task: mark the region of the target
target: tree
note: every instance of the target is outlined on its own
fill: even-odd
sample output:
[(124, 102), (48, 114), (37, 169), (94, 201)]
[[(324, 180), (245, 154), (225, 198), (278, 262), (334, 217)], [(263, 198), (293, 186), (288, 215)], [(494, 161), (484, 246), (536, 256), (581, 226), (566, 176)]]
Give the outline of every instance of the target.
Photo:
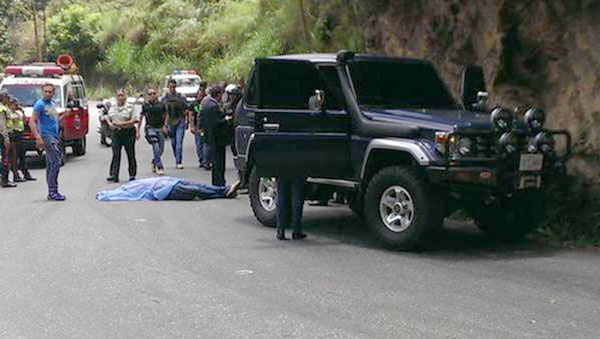
[(9, 36), (9, 29), (7, 17), (0, 13), (0, 66), (8, 64), (12, 61), (12, 47), (10, 43)]
[(90, 14), (86, 7), (79, 5), (72, 5), (63, 9), (56, 15), (51, 18), (48, 23), (48, 30), (49, 34), (47, 44), (48, 48), (47, 55), (47, 59), (54, 59), (60, 54), (67, 53), (73, 56), (83, 71), (92, 69), (100, 58), (100, 49), (95, 35), (98, 30), (98, 14)]

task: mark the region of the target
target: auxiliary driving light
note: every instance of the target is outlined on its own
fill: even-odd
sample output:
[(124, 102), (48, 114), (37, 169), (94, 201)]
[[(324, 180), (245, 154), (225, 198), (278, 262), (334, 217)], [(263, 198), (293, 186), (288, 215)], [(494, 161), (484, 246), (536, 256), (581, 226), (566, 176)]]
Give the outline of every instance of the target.
[(468, 137), (461, 137), (458, 143), (458, 152), (462, 155), (464, 156), (470, 153), (472, 149), (473, 143)]
[(532, 131), (540, 131), (542, 128), (545, 121), (545, 115), (546, 117), (545, 111), (539, 108), (531, 108), (527, 110), (524, 116), (524, 120), (528, 129)]
[(502, 152), (505, 152), (509, 154), (514, 154), (517, 150), (517, 140), (515, 134), (512, 132), (506, 132), (504, 133), (503, 133), (499, 140), (499, 145), (501, 149)]
[(538, 150), (545, 154), (551, 154), (554, 150), (555, 143), (554, 139), (551, 134), (545, 132), (541, 132), (536, 135), (536, 136), (533, 143), (536, 147), (537, 149)]
[(512, 113), (509, 110), (501, 108), (495, 108), (491, 114), (491, 120), (497, 130), (504, 132), (511, 130), (512, 128), (514, 118)]

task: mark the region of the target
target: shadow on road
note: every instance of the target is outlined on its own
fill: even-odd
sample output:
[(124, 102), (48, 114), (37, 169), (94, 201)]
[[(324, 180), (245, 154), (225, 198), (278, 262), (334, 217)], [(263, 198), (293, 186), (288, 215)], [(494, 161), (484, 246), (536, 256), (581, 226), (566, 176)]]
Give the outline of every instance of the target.
[[(452, 260), (458, 259), (465, 260), (499, 260), (549, 256), (561, 249), (550, 245), (534, 237), (511, 243), (504, 243), (490, 239), (474, 225), (468, 222), (463, 222), (446, 219), (440, 236), (425, 248), (417, 250), (418, 256), (426, 256), (433, 259)], [(360, 219), (343, 207), (310, 207), (304, 214), (303, 225), (308, 234), (313, 234), (326, 237), (337, 242), (377, 250), (393, 252), (375, 239)], [(305, 242), (309, 246), (328, 246), (317, 242)], [(400, 254), (407, 252), (395, 252)]]

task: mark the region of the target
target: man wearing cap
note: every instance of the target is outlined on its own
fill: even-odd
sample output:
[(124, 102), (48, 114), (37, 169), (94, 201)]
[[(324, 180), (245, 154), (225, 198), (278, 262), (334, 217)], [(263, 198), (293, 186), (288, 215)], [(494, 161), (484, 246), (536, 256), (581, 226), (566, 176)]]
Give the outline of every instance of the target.
[(71, 114), (69, 110), (60, 118), (54, 102), (52, 99), (55, 91), (54, 85), (47, 83), (42, 86), (42, 98), (36, 101), (33, 108), (33, 112), (29, 123), (31, 131), (35, 138), (36, 142), (36, 146), (38, 150), (44, 150), (46, 157), (46, 177), (48, 188), (48, 194), (47, 199), (54, 201), (64, 201), (66, 197), (58, 192), (58, 177), (62, 159), (63, 153), (60, 143), (59, 132), (60, 120)]
[(8, 155), (10, 147), (10, 142), (9, 131), (7, 127), (7, 123), (9, 115), (9, 110), (7, 106), (8, 102), (8, 98), (6, 94), (0, 92), (0, 149), (1, 153), (0, 182), (0, 187), (17, 187), (8, 181), (9, 161), (9, 157)]

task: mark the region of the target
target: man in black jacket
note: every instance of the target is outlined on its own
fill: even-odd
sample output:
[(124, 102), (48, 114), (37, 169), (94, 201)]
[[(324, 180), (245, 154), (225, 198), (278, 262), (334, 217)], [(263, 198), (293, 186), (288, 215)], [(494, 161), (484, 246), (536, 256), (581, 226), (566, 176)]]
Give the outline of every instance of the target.
[(202, 101), (202, 111), (205, 119), (204, 122), (207, 134), (207, 140), (213, 156), (212, 181), (212, 186), (225, 186), (225, 171), (226, 151), (225, 147), (230, 143), (228, 129), (228, 121), (232, 118), (225, 115), (220, 105), (221, 97), (224, 90), (219, 86), (212, 86), (208, 91), (209, 96)]

